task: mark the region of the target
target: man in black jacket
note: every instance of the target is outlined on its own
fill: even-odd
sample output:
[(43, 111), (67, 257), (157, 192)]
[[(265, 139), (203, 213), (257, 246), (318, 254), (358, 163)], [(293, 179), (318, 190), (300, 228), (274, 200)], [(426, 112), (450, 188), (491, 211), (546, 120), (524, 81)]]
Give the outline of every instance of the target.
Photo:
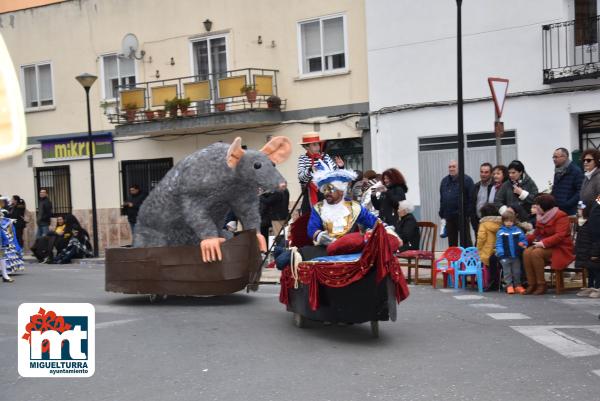
[(129, 187), (129, 196), (123, 207), (127, 216), (130, 226), (133, 238), (134, 229), (137, 221), (137, 216), (140, 208), (143, 202), (148, 195), (140, 189), (139, 185), (134, 184)]
[[(446, 228), (449, 246), (459, 246), (459, 236), (460, 224), (459, 220), (460, 204), (460, 193), (458, 177), (458, 164), (456, 160), (451, 160), (448, 166), (449, 174), (441, 180), (440, 189), (440, 202), (439, 217), (446, 220)], [(466, 246), (471, 246), (470, 230), (468, 226), (469, 216), (469, 211), (471, 203), (470, 198), (473, 192), (474, 185), (472, 180), (466, 173), (464, 176), (464, 197), (465, 223), (466, 231), (465, 235), (467, 243)]]
[(487, 203), (493, 202), (493, 198), (490, 202), (489, 197), (493, 186), (492, 177), (492, 171), (493, 167), (490, 163), (486, 162), (480, 165), (480, 181), (475, 184), (473, 192), (471, 195), (471, 211), (470, 216), (471, 222), (475, 235), (475, 239), (477, 236), (479, 225), (479, 220), (481, 217), (480, 211), (481, 207)]
[(44, 189), (40, 189), (39, 196), (38, 208), (37, 213), (37, 226), (36, 239), (44, 236), (48, 233), (49, 229), (50, 222), (52, 215), (52, 204), (48, 197), (47, 189), (43, 188)]

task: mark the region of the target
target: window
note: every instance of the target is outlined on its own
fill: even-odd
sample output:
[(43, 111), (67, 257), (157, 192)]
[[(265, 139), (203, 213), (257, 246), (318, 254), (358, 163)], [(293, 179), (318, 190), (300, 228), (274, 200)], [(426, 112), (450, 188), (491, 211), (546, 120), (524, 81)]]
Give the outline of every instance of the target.
[(162, 159), (130, 160), (121, 162), (122, 189), (125, 200), (129, 193), (129, 187), (135, 184), (139, 186), (143, 192), (149, 193), (160, 181), (164, 176), (173, 166), (173, 158), (160, 158)]
[(575, 0), (575, 36), (576, 46), (587, 45), (597, 43), (597, 0)]
[(299, 29), (301, 56), (301, 74), (313, 74), (346, 69), (347, 65), (347, 55), (345, 41), (345, 16), (336, 16), (334, 17), (325, 17), (315, 20), (299, 23)]
[(134, 87), (136, 82), (135, 73), (135, 64), (133, 59), (122, 57), (115, 55), (107, 55), (103, 57), (102, 67), (103, 65), (103, 71), (104, 99), (113, 99), (118, 97), (118, 86)]
[(22, 68), (23, 83), (25, 94), (25, 109), (34, 109), (54, 105), (53, 94), (51, 64), (49, 63), (42, 63), (34, 65), (24, 66)]
[(49, 198), (52, 203), (53, 209), (53, 217), (66, 215), (72, 213), (70, 174), (69, 166), (57, 166), (53, 167), (35, 168), (37, 193), (38, 195), (41, 188), (47, 189)]
[[(218, 96), (218, 79), (227, 77), (227, 42), (225, 36), (219, 36), (192, 41), (192, 49), (194, 65), (194, 72), (198, 80), (210, 80), (211, 89), (211, 96)], [(202, 103), (197, 105), (199, 112), (209, 112), (210, 105), (206, 103)]]

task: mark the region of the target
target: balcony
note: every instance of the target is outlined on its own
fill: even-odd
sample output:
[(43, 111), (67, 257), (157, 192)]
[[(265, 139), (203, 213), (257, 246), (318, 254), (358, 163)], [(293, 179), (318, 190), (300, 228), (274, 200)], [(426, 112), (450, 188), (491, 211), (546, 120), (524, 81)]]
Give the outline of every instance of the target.
[(548, 84), (585, 79), (596, 78), (600, 76), (600, 60), (598, 43), (600, 16), (546, 25), (542, 26), (543, 68), (543, 84)]
[(119, 87), (119, 96), (113, 109), (106, 114), (110, 122), (116, 125), (116, 134), (134, 134), (155, 133), (168, 131), (172, 133), (183, 132), (199, 132), (222, 128), (233, 128), (271, 124), (282, 121), (281, 112), (285, 107), (286, 101), (278, 96), (277, 83), (277, 70), (248, 68), (213, 74), (199, 75), (138, 83)]

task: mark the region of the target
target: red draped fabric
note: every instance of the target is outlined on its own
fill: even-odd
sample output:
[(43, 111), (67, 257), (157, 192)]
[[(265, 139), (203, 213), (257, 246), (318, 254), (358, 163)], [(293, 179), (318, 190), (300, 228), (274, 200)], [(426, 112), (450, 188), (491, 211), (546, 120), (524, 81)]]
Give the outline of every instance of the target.
[[(409, 290), (399, 262), (395, 257), (388, 241), (386, 231), (383, 225), (378, 223), (364, 249), (361, 258), (355, 262), (303, 262), (298, 265), (298, 282), (309, 287), (309, 304), (312, 310), (316, 310), (319, 306), (318, 293), (318, 286), (322, 285), (335, 288), (345, 287), (361, 279), (374, 267), (376, 271), (376, 282), (380, 283), (388, 275), (395, 285), (396, 299), (398, 303), (405, 299), (409, 296)], [(281, 279), (280, 302), (287, 305), (289, 301), (289, 290), (294, 288), (295, 282), (292, 274), (291, 267), (287, 266), (282, 272)]]

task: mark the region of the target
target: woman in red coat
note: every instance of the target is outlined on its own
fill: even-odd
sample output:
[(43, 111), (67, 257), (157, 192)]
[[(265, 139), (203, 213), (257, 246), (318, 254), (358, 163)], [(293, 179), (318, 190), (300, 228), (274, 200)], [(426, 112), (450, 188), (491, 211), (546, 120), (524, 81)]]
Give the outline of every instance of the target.
[(527, 237), (528, 242), (533, 245), (524, 251), (523, 258), (524, 265), (529, 285), (525, 294), (542, 295), (546, 290), (546, 283), (544, 277), (544, 267), (550, 264), (553, 269), (564, 269), (574, 260), (573, 247), (569, 218), (566, 213), (558, 209), (554, 196), (547, 194), (541, 194), (535, 198), (532, 210), (537, 214), (537, 219), (535, 231)]

